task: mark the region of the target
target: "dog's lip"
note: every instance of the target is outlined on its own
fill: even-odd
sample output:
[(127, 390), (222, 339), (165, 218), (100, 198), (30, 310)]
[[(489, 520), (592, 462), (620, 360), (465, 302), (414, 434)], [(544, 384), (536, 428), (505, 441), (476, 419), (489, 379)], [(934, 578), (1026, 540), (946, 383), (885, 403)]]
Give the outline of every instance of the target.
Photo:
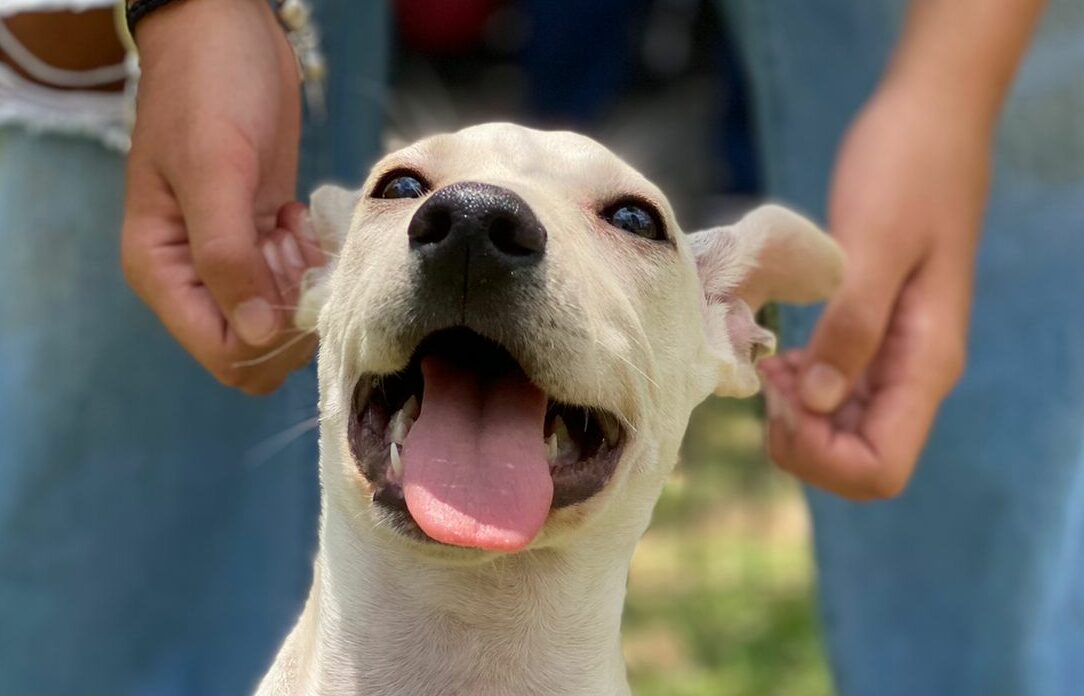
[[(394, 373), (363, 375), (356, 383), (351, 401), (350, 424), (348, 430), (349, 446), (359, 470), (371, 486), (373, 500), (397, 531), (417, 540), (436, 544), (422, 532), (408, 511), (400, 483), (402, 472), (395, 465), (406, 431), (392, 434), (393, 419), (401, 418), (402, 405), (409, 397), (401, 391), (424, 398), (419, 366), (421, 357), (437, 336), (457, 332), (473, 334), (476, 339), (487, 340), (462, 327), (435, 332), (420, 342), (407, 366)], [(550, 454), (556, 447), (556, 456), (549, 460), (554, 489), (551, 511), (587, 501), (606, 488), (617, 468), (628, 437), (621, 420), (611, 411), (596, 406), (568, 404), (551, 398), (548, 404), (544, 434)], [(489, 341), (506, 353), (510, 364), (522, 365), (503, 345)], [(552, 393), (539, 385), (547, 394)]]

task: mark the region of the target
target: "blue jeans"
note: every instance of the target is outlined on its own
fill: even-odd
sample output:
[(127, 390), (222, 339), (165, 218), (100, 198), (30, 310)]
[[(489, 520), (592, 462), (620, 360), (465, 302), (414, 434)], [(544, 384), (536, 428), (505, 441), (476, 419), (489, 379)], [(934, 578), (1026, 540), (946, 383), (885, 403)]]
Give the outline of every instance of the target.
[[(1080, 305), (1084, 290), (1084, 8), (1077, 0), (1054, 0), (1008, 103), (997, 140), (996, 175), (980, 254), (969, 363), (965, 378), (944, 406), (912, 484), (900, 500), (857, 505), (810, 490), (824, 626), (835, 679), (841, 695), (1070, 696), (1084, 690), (1084, 327)], [(898, 34), (904, 0), (726, 0), (751, 76), (768, 193), (823, 218), (833, 156), (847, 125), (875, 85)], [(814, 319), (807, 311), (789, 314), (788, 341), (803, 342)]]
[[(89, 140), (0, 129), (0, 694), (238, 694), (251, 691), (298, 614), (308, 588), (318, 509), (316, 454), (312, 433), (271, 455), (274, 436), (315, 415), (317, 393), (312, 372), (296, 374), (273, 398), (252, 399), (220, 386), (179, 348), (124, 284), (118, 265), (118, 233), (122, 217), (123, 159)], [(305, 132), (304, 191), (319, 177), (357, 183), (378, 146), (381, 89), (387, 49), (386, 10), (381, 2), (333, 0), (319, 7), (330, 57), (329, 121)]]

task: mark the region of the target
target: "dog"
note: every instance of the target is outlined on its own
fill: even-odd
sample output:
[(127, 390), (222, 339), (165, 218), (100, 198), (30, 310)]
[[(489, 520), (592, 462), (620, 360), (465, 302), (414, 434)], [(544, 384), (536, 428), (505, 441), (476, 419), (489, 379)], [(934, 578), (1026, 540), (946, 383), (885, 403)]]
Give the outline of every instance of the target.
[(734, 225), (684, 235), (662, 191), (601, 145), (573, 132), (543, 132), (498, 122), (428, 138), (381, 159), (359, 192), (323, 186), (311, 198), (313, 225), (333, 262), (306, 277), (296, 323), (319, 334), (321, 525), (312, 589), (300, 618), (259, 687), (258, 694), (470, 695), (579, 694), (594, 696), (629, 693), (620, 643), (620, 621), (630, 559), (678, 453), (691, 410), (711, 394), (747, 398), (759, 390), (755, 361), (774, 350), (775, 337), (755, 322), (756, 311), (768, 300), (807, 304), (827, 298), (840, 280), (843, 257), (831, 239), (803, 217), (776, 205), (761, 206)]

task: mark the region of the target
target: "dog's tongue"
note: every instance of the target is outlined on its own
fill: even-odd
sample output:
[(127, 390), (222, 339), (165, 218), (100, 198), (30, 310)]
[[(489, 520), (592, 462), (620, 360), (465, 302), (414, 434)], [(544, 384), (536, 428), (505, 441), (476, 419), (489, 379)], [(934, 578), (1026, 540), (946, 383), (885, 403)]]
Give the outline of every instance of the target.
[(443, 543), (499, 551), (516, 551), (528, 545), (543, 526), (552, 503), (553, 487), (544, 447), (544, 427), (546, 396), (519, 371), (499, 376), (482, 376), (439, 357), (430, 356), (422, 360), (424, 390), (420, 415), (404, 440), (402, 481), (406, 503), (414, 520), (428, 536)]

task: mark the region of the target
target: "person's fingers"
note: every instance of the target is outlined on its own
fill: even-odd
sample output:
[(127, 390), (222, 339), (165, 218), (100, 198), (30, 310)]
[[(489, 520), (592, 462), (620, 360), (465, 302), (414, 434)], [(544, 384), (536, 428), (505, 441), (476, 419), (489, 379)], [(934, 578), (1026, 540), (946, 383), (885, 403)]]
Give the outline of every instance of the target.
[(905, 278), (906, 265), (897, 263), (884, 263), (873, 250), (866, 250), (861, 254), (850, 255), (857, 261), (848, 269), (838, 293), (830, 300), (818, 322), (806, 351), (799, 390), (802, 404), (810, 410), (819, 413), (831, 413), (842, 404), (852, 387), (877, 353), (893, 310), (899, 290)]
[(293, 311), (299, 298), (305, 272), (314, 267), (322, 265), (325, 261), (321, 251), (306, 245), (305, 241), (300, 238), (300, 233), (286, 229), (276, 229), (272, 233), (263, 236), (260, 242), (260, 248), (271, 271), (278, 291), (284, 304), (279, 308), (289, 313)]
[[(249, 346), (266, 346), (272, 342), (282, 325), (279, 311), (274, 306), (282, 303), (268, 261), (260, 249), (254, 201), (254, 175), (248, 176), (243, 164), (234, 162), (234, 166), (221, 167), (211, 170), (189, 172), (176, 191), (188, 231), (194, 265), (200, 280), (207, 288), (234, 332)], [(287, 265), (292, 259), (282, 259)]]
[(283, 231), (277, 230), (271, 234), (263, 237), (260, 242), (260, 247), (266, 262), (271, 272), (281, 299), (286, 303), (283, 307), (276, 307), (276, 309), (290, 309), (290, 304), (289, 294), (291, 289), (291, 280), (288, 274), (287, 262), (280, 247), (282, 237), (289, 234)]
[(125, 222), (125, 247), (124, 252), (126, 272), (133, 287), (179, 343), (220, 380), (229, 383), (233, 381), (225, 372), (226, 364), (219, 358), (229, 333), (224, 319), (206, 288), (201, 284), (192, 267), (190, 248), (184, 244), (158, 244), (155, 240), (171, 233), (161, 231), (169, 225), (159, 220), (130, 214)]
[(278, 214), (278, 226), (291, 232), (296, 238), (307, 267), (323, 266), (327, 260), (327, 254), (321, 245), (315, 229), (310, 212), (305, 204), (295, 201), (283, 205)]
[(285, 273), (291, 291), (300, 286), (302, 275), (307, 268), (306, 261), (297, 238), (288, 231), (283, 231), (279, 237), (279, 246), (284, 262)]
[(139, 296), (162, 321), (166, 328), (184, 348), (220, 382), (253, 395), (270, 393), (282, 383), (291, 371), (306, 362), (313, 352), (315, 339), (296, 332), (285, 332), (277, 346), (255, 349), (242, 343), (229, 328), (215, 300), (196, 274), (187, 244), (167, 242), (184, 233), (178, 223), (163, 222), (157, 217), (133, 214), (125, 220), (123, 252), (125, 273)]
[(941, 399), (929, 385), (902, 382), (879, 392), (862, 415), (857, 430), (840, 430), (831, 419), (817, 414), (802, 413), (790, 433), (785, 434), (781, 449), (784, 468), (811, 484), (852, 499), (865, 500), (894, 497), (902, 492), (910, 479)]
[(955, 380), (955, 365), (958, 339), (954, 334), (958, 321), (953, 303), (944, 299), (937, 280), (928, 273), (915, 280), (901, 297), (899, 309), (905, 314), (893, 320), (889, 337), (876, 359), (868, 379), (863, 376), (840, 407), (830, 416), (803, 409), (798, 398), (797, 370), (773, 370), (766, 374), (765, 389), (776, 402), (769, 427), (769, 450), (776, 464), (813, 485), (858, 501), (893, 497), (903, 490), (911, 476), (944, 395)]

